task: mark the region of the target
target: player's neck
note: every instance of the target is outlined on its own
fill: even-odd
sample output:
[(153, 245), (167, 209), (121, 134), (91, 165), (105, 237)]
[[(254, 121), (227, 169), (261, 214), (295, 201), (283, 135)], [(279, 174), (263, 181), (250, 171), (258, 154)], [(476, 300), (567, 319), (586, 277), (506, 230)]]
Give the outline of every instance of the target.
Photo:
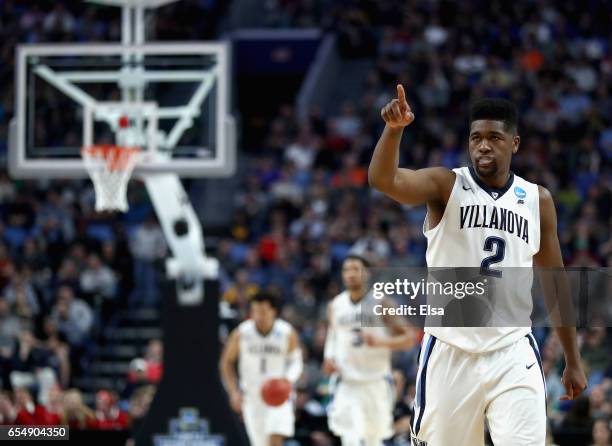
[(364, 290), (360, 288), (361, 289), (355, 290), (348, 290), (349, 292), (350, 299), (353, 303), (357, 303), (362, 300), (365, 294)]
[(274, 325), (274, 322), (271, 322), (273, 323), (266, 327), (261, 327), (256, 324), (255, 325), (257, 331), (260, 335), (265, 337), (266, 336), (270, 333)]
[(495, 175), (484, 177), (480, 175), (476, 169), (474, 171), (478, 178), (485, 184), (491, 188), (496, 189), (500, 189), (505, 187), (510, 177), (510, 172), (508, 171), (503, 172), (499, 172)]

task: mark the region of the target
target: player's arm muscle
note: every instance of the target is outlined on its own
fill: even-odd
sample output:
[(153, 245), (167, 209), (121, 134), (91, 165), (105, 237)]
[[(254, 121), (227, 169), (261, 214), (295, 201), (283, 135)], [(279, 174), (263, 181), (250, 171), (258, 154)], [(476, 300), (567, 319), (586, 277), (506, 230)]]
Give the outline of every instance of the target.
[(399, 145), (403, 129), (393, 129), (386, 126), (375, 148), (369, 167), (368, 176), (370, 186), (382, 192), (402, 204), (419, 205), (430, 203), (445, 205), (450, 195), (455, 179), (455, 173), (445, 167), (434, 167), (415, 170), (398, 167), (399, 161)]
[[(391, 336), (385, 341), (387, 347), (391, 348), (393, 350), (407, 350), (413, 347), (416, 341), (416, 330), (409, 326), (406, 319), (400, 316), (394, 315), (388, 315), (387, 313), (382, 317), (385, 324), (391, 332)], [(382, 301), (382, 305), (387, 308), (393, 307), (397, 306), (391, 299), (387, 298)]]
[[(535, 265), (540, 268), (560, 268), (556, 270), (551, 269), (543, 271), (540, 275), (544, 296), (549, 311), (556, 313), (551, 315), (551, 319), (556, 319), (555, 330), (563, 347), (567, 367), (582, 371), (580, 355), (576, 339), (576, 330), (572, 321), (573, 307), (570, 292), (570, 285), (566, 275), (562, 269), (563, 263), (557, 231), (557, 216), (552, 196), (546, 188), (539, 186), (539, 191), (541, 235), (539, 252), (534, 256)], [(565, 382), (570, 399), (576, 398), (583, 389), (568, 387)], [(569, 321), (573, 326), (562, 326), (568, 325)], [(582, 379), (578, 379), (579, 384)]]
[(325, 343), (324, 348), (324, 353), (323, 370), (327, 375), (338, 371), (337, 364), (335, 363), (336, 357), (337, 342), (333, 316), (332, 306), (329, 302), (327, 309), (327, 321), (328, 323)]
[(302, 351), (300, 347), (299, 338), (296, 330), (292, 329), (289, 337), (288, 350), (288, 363), (286, 377), (291, 383), (296, 383), (302, 375), (303, 369), (303, 364)]
[(291, 352), (299, 348), (300, 346), (299, 341), (299, 337), (295, 329), (292, 329), (289, 336), (289, 340), (288, 351)]
[(239, 351), (239, 333), (238, 329), (234, 329), (230, 335), (224, 347), (221, 357), (220, 366), (221, 376), (228, 393), (238, 392), (239, 390), (235, 366), (238, 359)]

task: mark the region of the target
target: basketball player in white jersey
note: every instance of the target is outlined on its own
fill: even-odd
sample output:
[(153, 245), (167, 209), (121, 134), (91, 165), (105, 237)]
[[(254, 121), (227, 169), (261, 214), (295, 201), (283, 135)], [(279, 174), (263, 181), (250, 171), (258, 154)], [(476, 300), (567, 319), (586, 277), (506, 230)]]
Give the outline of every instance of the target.
[[(355, 255), (349, 255), (343, 262), (342, 277), (346, 290), (335, 297), (328, 306), (328, 330), (324, 353), (323, 371), (332, 375), (332, 380), (336, 382), (333, 398), (328, 410), (328, 423), (331, 431), (341, 438), (343, 446), (381, 446), (384, 439), (393, 435), (393, 410), (395, 393), (392, 379), (391, 358), (392, 350), (409, 349), (414, 345), (414, 333), (401, 318), (377, 317), (369, 309), (370, 300), (367, 265), (365, 259)], [(393, 305), (388, 301), (382, 300), (384, 306)]]
[[(424, 232), (428, 242), (426, 257), (428, 267), (481, 267), (500, 277), (502, 267), (563, 267), (557, 232), (555, 207), (549, 190), (514, 175), (510, 170), (512, 155), (518, 151), (520, 139), (517, 133), (517, 112), (513, 104), (503, 99), (483, 99), (473, 104), (470, 117), (469, 154), (472, 166), (451, 170), (441, 167), (414, 170), (398, 168), (399, 147), (403, 131), (415, 118), (406, 100), (404, 88), (397, 85), (398, 97), (383, 107), (381, 115), (386, 125), (375, 149), (369, 168), (369, 184), (402, 204), (428, 206)], [(486, 418), (494, 446), (544, 446), (546, 433), (545, 384), (538, 349), (529, 327), (443, 328), (426, 326), (419, 360), (415, 414), (412, 425), (414, 446), (479, 446), (484, 444), (484, 424)], [(576, 341), (576, 330), (572, 327), (555, 328), (564, 349), (566, 367), (561, 380), (567, 392), (561, 399), (575, 399), (587, 386)]]
[[(243, 322), (232, 331), (224, 348), (221, 359), (221, 375), (230, 399), (230, 403), (233, 409), (242, 414), (251, 446), (282, 446), (284, 438), (294, 436), (294, 410), (292, 398), (277, 407), (268, 406), (261, 398), (261, 386), (270, 378), (286, 378), (293, 386), (299, 378), (303, 368), (302, 355), (298, 340), (298, 335), (288, 322), (277, 318), (278, 308), (276, 296), (267, 292), (258, 292), (251, 300), (250, 319)], [(238, 362), (239, 381), (235, 372), (236, 362)]]

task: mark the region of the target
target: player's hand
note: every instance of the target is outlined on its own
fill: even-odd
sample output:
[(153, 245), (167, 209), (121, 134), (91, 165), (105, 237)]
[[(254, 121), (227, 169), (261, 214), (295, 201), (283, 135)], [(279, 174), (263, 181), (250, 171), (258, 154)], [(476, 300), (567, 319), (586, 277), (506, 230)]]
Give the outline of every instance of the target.
[(334, 360), (329, 359), (325, 359), (322, 365), (322, 369), (325, 375), (330, 375), (339, 371), (339, 370)]
[(379, 347), (384, 346), (384, 343), (382, 339), (372, 334), (363, 334), (363, 339), (366, 344), (367, 345), (371, 347)]
[(402, 128), (412, 123), (415, 118), (406, 99), (404, 88), (401, 84), (397, 84), (397, 98), (392, 100), (381, 109), (381, 117), (390, 128)]
[(587, 378), (581, 365), (577, 366), (566, 366), (561, 381), (566, 390), (566, 394), (560, 397), (559, 400), (574, 400), (587, 388)]
[(242, 403), (242, 396), (240, 392), (239, 391), (235, 391), (230, 393), (230, 405), (235, 412), (240, 413), (241, 413)]

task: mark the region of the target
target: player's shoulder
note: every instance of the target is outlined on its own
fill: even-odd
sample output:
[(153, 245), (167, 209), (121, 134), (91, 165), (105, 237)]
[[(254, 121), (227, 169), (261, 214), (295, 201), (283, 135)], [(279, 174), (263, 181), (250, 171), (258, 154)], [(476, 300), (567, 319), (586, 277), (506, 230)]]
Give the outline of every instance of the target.
[(538, 196), (540, 201), (543, 202), (551, 202), (553, 201), (553, 197), (551, 193), (546, 187), (542, 185), (536, 184), (538, 191)]
[(293, 326), (287, 321), (283, 319), (279, 318), (276, 318), (275, 323), (275, 329), (278, 330), (283, 333), (289, 333), (293, 330)]
[(345, 290), (333, 297), (330, 301), (328, 305), (333, 308), (334, 307), (342, 304), (346, 301), (349, 296), (349, 291)]
[(254, 330), (255, 330), (255, 328), (254, 321), (251, 319), (247, 319), (242, 322), (237, 326), (235, 330), (237, 333), (241, 333), (243, 334), (248, 333)]

